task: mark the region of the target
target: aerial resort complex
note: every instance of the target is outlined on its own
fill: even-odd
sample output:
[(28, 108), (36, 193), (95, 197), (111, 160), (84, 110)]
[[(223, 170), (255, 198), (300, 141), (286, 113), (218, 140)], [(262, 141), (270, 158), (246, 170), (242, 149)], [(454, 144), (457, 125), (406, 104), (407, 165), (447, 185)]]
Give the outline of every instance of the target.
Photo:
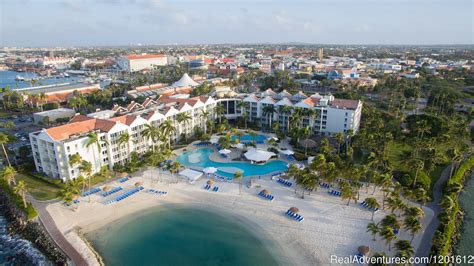
[(473, 155), (474, 125), (474, 47), (472, 43), (472, 3), (468, 1), (410, 1), (408, 16), (406, 2), (398, 0), (375, 1), (355, 0), (351, 6), (344, 1), (147, 1), (21, 1), (5, 0), (0, 2), (2, 17), (0, 25), (0, 265), (87, 265), (258, 266), (277, 265), (469, 265), (474, 263)]

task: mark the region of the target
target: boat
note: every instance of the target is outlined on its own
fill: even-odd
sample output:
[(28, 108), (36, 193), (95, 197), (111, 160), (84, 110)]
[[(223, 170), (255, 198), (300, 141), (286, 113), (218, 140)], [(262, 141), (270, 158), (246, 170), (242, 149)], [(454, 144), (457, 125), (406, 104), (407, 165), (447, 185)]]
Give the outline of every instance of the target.
[(26, 79), (24, 77), (17, 75), (15, 78), (16, 81), (23, 81)]

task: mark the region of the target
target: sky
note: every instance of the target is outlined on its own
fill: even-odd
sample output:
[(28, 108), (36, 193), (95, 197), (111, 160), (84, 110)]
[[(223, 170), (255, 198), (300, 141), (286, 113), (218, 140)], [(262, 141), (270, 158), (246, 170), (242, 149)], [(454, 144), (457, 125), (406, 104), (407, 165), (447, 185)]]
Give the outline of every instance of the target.
[(152, 45), (185, 44), (260, 43), (282, 43), (295, 42), (321, 44), (474, 44), (474, 1), (470, 0), (261, 0), (88, 0), (0, 0), (0, 46), (21, 47), (113, 46), (135, 44)]

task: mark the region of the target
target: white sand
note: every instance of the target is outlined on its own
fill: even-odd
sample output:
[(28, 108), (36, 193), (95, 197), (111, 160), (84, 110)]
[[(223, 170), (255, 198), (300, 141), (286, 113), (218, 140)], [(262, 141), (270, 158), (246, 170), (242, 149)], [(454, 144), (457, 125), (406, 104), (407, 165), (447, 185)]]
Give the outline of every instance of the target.
[[(349, 206), (338, 197), (329, 195), (326, 189), (321, 188), (302, 199), (300, 190), (296, 195), (293, 188), (288, 188), (274, 181), (254, 179), (258, 187), (250, 188), (243, 186), (242, 195), (239, 195), (239, 184), (218, 182), (219, 192), (206, 191), (202, 188), (208, 179), (204, 178), (191, 185), (182, 180), (176, 184), (169, 182), (176, 179), (161, 174), (160, 181), (156, 181), (158, 170), (146, 170), (140, 177), (135, 177), (123, 184), (114, 181), (110, 185), (132, 188), (136, 181), (144, 181), (144, 187), (167, 191), (168, 196), (158, 196), (142, 191), (118, 203), (106, 206), (101, 196), (93, 195), (90, 203), (83, 197), (76, 212), (57, 203), (49, 205), (47, 209), (54, 219), (58, 227), (66, 236), (73, 246), (87, 258), (91, 265), (95, 265), (93, 254), (72, 229), (78, 227), (85, 233), (99, 228), (120, 218), (151, 207), (166, 204), (191, 204), (232, 214), (251, 224), (275, 241), (279, 248), (276, 252), (281, 255), (282, 264), (304, 265), (329, 264), (331, 255), (348, 256), (356, 254), (358, 246), (367, 244), (371, 249), (371, 253), (382, 251), (392, 255), (396, 252), (387, 252), (387, 246), (382, 240), (372, 241), (372, 236), (366, 232), (366, 227), (371, 218), (371, 213), (352, 201)], [(305, 218), (303, 222), (297, 222), (284, 215), (287, 209), (293, 206), (298, 207)], [(272, 202), (260, 198), (256, 194), (264, 188), (270, 189), (275, 198)], [(367, 195), (364, 187), (361, 191), (361, 201), (367, 197), (377, 196), (381, 202), (381, 193), (371, 194), (372, 188)], [(425, 208), (426, 214), (422, 224), (426, 225), (434, 215), (430, 209)], [(382, 219), (388, 212), (379, 211), (375, 216), (375, 221)], [(402, 229), (399, 238), (410, 240), (411, 236)], [(416, 249), (423, 233), (419, 233), (413, 243)]]

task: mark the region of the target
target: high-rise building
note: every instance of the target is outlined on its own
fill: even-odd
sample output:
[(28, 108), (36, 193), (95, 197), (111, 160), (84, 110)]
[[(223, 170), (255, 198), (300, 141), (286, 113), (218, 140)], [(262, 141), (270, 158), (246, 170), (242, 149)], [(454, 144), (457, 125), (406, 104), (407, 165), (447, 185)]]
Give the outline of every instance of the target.
[(324, 48), (319, 48), (318, 51), (318, 57), (320, 62), (322, 62), (324, 58), (323, 49)]

